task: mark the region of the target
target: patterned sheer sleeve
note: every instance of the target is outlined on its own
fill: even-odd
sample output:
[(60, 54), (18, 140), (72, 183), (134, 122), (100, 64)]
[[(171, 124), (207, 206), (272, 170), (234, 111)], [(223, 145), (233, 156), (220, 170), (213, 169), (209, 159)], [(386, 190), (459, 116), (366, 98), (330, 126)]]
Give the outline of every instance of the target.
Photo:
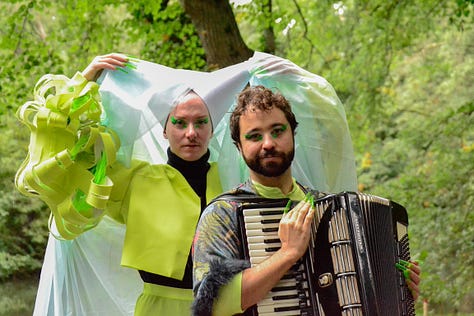
[(220, 288), (229, 283), (234, 276), (249, 266), (248, 262), (244, 260), (241, 250), (239, 231), (236, 213), (231, 203), (223, 201), (217, 201), (207, 207), (202, 216), (198, 225), (193, 246), (194, 276), (194, 291), (196, 299), (194, 303), (194, 308), (195, 314), (202, 315), (210, 315), (212, 306)]

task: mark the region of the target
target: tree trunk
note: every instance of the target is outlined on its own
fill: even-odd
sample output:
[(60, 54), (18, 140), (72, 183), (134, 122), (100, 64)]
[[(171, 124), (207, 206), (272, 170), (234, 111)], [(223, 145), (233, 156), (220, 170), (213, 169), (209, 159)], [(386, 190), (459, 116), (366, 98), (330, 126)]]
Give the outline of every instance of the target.
[(206, 53), (207, 63), (209, 70), (213, 70), (218, 69), (244, 61), (253, 55), (253, 51), (247, 47), (242, 38), (239, 30), (230, 4), (228, 0), (179, 0), (184, 10), (190, 17), (196, 29), (201, 41), (203, 47)]
[(263, 32), (264, 46), (263, 51), (267, 53), (274, 54), (276, 49), (275, 35), (274, 32), (273, 25), (272, 8), (272, 0), (268, 0), (263, 2), (262, 6), (262, 10), (264, 13), (266, 24), (263, 30)]

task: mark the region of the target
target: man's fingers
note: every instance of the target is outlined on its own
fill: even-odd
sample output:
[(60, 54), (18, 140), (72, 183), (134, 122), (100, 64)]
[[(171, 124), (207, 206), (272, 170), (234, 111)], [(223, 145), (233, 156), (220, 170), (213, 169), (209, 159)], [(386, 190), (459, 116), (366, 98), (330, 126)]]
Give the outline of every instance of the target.
[(294, 222), (297, 224), (302, 225), (304, 222), (308, 217), (313, 218), (313, 215), (314, 211), (311, 211), (312, 209), (311, 203), (308, 201), (300, 201), (296, 206), (282, 217), (282, 219), (286, 222)]
[(419, 288), (417, 284), (416, 284), (411, 280), (406, 280), (408, 288), (410, 289), (412, 295), (414, 300), (418, 300), (417, 299), (419, 295)]
[(286, 214), (286, 220), (289, 221), (296, 221), (297, 217), (298, 217), (299, 211), (304, 204), (304, 201), (300, 201), (297, 205)]
[(414, 261), (410, 261), (411, 265), (410, 264), (410, 268), (415, 274), (419, 275), (421, 273), (421, 269), (419, 265), (418, 266), (418, 262)]
[(307, 217), (308, 213), (311, 208), (311, 204), (309, 202), (305, 202), (299, 210), (298, 212), (298, 216), (296, 220), (298, 225), (299, 224), (302, 225), (305, 221)]

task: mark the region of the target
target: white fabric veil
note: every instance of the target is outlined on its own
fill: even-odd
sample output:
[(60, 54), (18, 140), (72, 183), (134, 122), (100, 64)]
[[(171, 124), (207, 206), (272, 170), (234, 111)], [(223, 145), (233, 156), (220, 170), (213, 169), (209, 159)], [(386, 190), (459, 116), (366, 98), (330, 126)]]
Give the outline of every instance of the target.
[[(248, 171), (230, 137), (228, 121), (237, 94), (247, 85), (262, 85), (282, 93), (290, 102), (299, 124), (296, 136), (295, 159), (292, 166), (293, 176), (305, 185), (327, 192), (339, 192), (345, 190), (356, 190), (357, 186), (352, 144), (343, 107), (331, 85), (324, 79), (301, 68), (289, 61), (272, 55), (257, 52), (247, 61), (209, 73), (171, 68), (144, 61), (138, 61), (136, 70), (105, 72), (99, 80), (104, 112), (103, 122), (116, 131), (122, 143), (116, 159), (127, 165), (133, 157), (153, 163), (165, 163), (168, 144), (162, 135), (162, 125), (175, 101), (184, 92), (191, 89), (200, 95), (209, 107), (215, 134), (210, 144), (211, 161), (217, 161), (224, 190), (229, 189), (248, 178)], [(106, 216), (98, 226), (71, 241), (64, 241), (49, 237), (35, 304), (34, 315), (133, 315), (135, 302), (142, 289), (142, 283), (137, 272), (120, 266), (120, 261), (125, 227)]]

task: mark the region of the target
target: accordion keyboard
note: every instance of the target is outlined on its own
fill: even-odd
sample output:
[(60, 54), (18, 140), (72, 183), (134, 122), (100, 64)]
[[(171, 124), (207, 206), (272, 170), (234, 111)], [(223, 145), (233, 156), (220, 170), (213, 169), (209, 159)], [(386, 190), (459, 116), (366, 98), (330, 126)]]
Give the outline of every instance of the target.
[[(258, 315), (313, 315), (309, 311), (311, 304), (309, 297), (309, 288), (303, 264), (299, 263), (293, 267), (267, 295), (264, 299), (257, 304)], [(249, 257), (252, 266), (260, 263), (269, 257), (281, 247), (281, 243), (278, 237), (278, 232), (279, 222), (283, 213), (283, 207), (275, 207), (262, 209), (257, 208), (247, 209), (243, 211)]]
[[(245, 315), (298, 315), (313, 316), (337, 315), (346, 316), (379, 315), (410, 316), (415, 315), (414, 302), (402, 275), (394, 266), (401, 259), (406, 261), (410, 259), (407, 229), (408, 225), (408, 217), (404, 207), (392, 201), (367, 194), (348, 192), (344, 192), (336, 195), (329, 195), (315, 200), (315, 214), (308, 252), (294, 265), (268, 294), (257, 305), (246, 311)], [(287, 201), (269, 201), (241, 203), (238, 214), (243, 240), (243, 252), (253, 267), (262, 262), (281, 248), (278, 232), (279, 224)]]

